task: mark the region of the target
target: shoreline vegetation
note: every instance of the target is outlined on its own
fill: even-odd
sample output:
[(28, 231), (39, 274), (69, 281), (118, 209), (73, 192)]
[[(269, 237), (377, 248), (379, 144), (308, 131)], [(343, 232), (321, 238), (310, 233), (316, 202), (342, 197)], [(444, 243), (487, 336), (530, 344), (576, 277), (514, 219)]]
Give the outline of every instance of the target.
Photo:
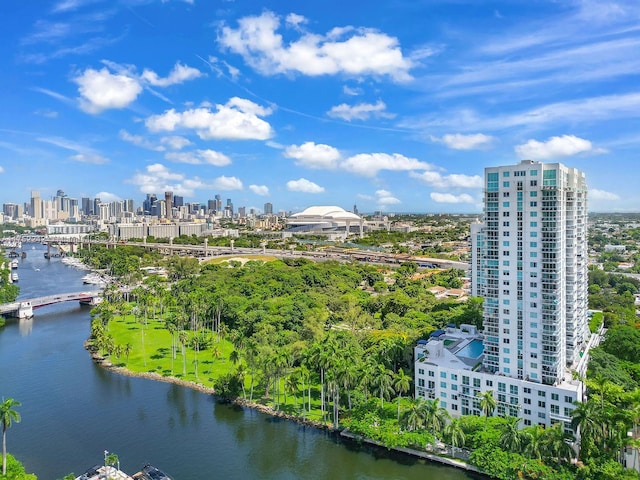
[[(542, 478), (553, 480), (639, 479), (637, 472), (623, 468), (618, 461), (629, 419), (623, 417), (605, 386), (588, 383), (593, 399), (586, 403), (593, 417), (575, 417), (575, 425), (584, 428), (579, 462), (570, 439), (560, 426), (544, 429), (538, 426), (520, 428), (518, 418), (492, 416), (496, 407), (492, 392), (476, 400), (484, 416), (470, 415), (452, 419), (436, 400), (413, 399), (413, 345), (434, 330), (463, 323), (482, 325), (482, 299), (473, 298), (437, 298), (431, 288), (457, 289), (462, 286), (462, 270), (419, 270), (411, 261), (394, 268), (361, 264), (317, 263), (302, 259), (275, 260), (253, 259), (203, 263), (189, 257), (161, 257), (138, 247), (121, 246), (111, 250), (95, 248), (77, 253), (90, 268), (109, 272), (121, 283), (105, 288), (105, 301), (92, 310), (92, 331), (86, 347), (119, 373), (170, 382), (236, 400), (238, 404), (337, 433), (345, 430), (357, 440), (401, 452), (414, 451), (424, 458), (464, 457), (464, 462), (493, 479)], [(143, 267), (162, 268), (167, 276), (141, 274)], [(595, 418), (605, 429), (584, 430)], [(614, 407), (618, 409), (612, 418), (608, 412)]]

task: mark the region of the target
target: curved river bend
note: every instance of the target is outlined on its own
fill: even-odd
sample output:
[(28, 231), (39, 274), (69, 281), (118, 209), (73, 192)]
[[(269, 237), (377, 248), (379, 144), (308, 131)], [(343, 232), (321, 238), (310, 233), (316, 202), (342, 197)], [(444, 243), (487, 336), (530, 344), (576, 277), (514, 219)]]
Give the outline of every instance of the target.
[[(8, 451), (18, 457), (41, 480), (56, 480), (71, 472), (79, 474), (91, 466), (102, 462), (104, 449), (118, 454), (124, 471), (135, 473), (147, 461), (166, 471), (176, 480), (241, 479), (352, 479), (463, 480), (472, 478), (462, 471), (343, 442), (327, 433), (261, 414), (253, 410), (218, 403), (209, 395), (171, 384), (117, 375), (97, 367), (82, 346), (90, 331), (89, 309), (70, 302), (36, 310), (34, 319), (27, 321), (10, 321), (0, 332), (0, 397), (12, 397), (21, 402), (22, 423), (12, 425), (7, 434)], [(57, 259), (45, 260), (43, 245), (26, 245), (27, 259), (22, 259), (18, 271), (22, 298), (26, 298), (86, 290), (80, 279), (85, 273), (66, 266)]]

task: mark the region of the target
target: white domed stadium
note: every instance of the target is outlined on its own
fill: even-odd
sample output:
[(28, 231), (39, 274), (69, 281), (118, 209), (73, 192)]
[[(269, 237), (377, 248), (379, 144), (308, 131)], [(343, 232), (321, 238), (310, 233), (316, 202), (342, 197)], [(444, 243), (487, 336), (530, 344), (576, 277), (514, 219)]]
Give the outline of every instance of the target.
[(301, 212), (291, 215), (287, 220), (287, 231), (294, 233), (325, 234), (330, 234), (341, 233), (344, 235), (350, 233), (356, 233), (361, 235), (363, 232), (363, 219), (359, 216), (340, 207), (334, 206), (312, 206)]

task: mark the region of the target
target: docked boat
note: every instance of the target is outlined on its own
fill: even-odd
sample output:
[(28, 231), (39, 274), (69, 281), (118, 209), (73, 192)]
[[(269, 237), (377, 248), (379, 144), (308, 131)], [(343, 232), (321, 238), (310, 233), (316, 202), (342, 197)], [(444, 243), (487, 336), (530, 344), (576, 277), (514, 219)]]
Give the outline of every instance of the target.
[(18, 274), (16, 273), (12, 273), (11, 278), (13, 282), (18, 282), (19, 280)]
[(19, 263), (17, 259), (15, 259), (11, 261), (10, 264), (11, 269), (17, 269), (19, 265)]
[(141, 471), (135, 474), (133, 477), (136, 480), (173, 480), (168, 475), (159, 469), (149, 464), (148, 464), (143, 467)]

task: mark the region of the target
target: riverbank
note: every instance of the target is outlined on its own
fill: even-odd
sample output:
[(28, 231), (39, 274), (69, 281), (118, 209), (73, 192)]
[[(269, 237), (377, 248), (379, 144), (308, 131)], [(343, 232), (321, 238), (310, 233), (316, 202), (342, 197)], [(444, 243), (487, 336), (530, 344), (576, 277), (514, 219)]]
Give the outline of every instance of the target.
[[(205, 386), (204, 385), (171, 376), (166, 376), (153, 372), (135, 372), (123, 367), (113, 365), (110, 360), (101, 355), (99, 352), (92, 350), (89, 340), (86, 340), (84, 346), (89, 353), (96, 364), (109, 371), (125, 376), (141, 378), (173, 384), (192, 389), (206, 394), (217, 395), (214, 388)], [(236, 405), (253, 409), (265, 414), (276, 417), (292, 421), (299, 424), (323, 430), (340, 433), (342, 429), (336, 430), (331, 426), (323, 423), (289, 414), (280, 410), (276, 410), (269, 406), (239, 397), (228, 398), (229, 402)]]
[[(307, 426), (339, 435), (341, 437), (359, 444), (363, 443), (397, 453), (421, 459), (470, 472), (483, 478), (491, 478), (476, 467), (461, 460), (442, 456), (436, 454), (404, 447), (387, 447), (382, 443), (350, 432), (346, 428), (335, 429), (330, 425), (289, 414), (280, 410), (276, 410), (269, 406), (259, 403), (250, 401), (240, 397), (227, 399), (231, 403), (243, 407), (250, 408), (267, 415), (291, 421), (301, 425)], [(95, 363), (106, 370), (125, 376), (153, 380), (177, 385), (211, 395), (216, 395), (215, 389), (204, 385), (170, 376), (165, 376), (152, 372), (134, 372), (124, 367), (113, 365), (110, 360), (106, 358), (96, 351), (92, 351), (89, 340), (83, 344)]]

